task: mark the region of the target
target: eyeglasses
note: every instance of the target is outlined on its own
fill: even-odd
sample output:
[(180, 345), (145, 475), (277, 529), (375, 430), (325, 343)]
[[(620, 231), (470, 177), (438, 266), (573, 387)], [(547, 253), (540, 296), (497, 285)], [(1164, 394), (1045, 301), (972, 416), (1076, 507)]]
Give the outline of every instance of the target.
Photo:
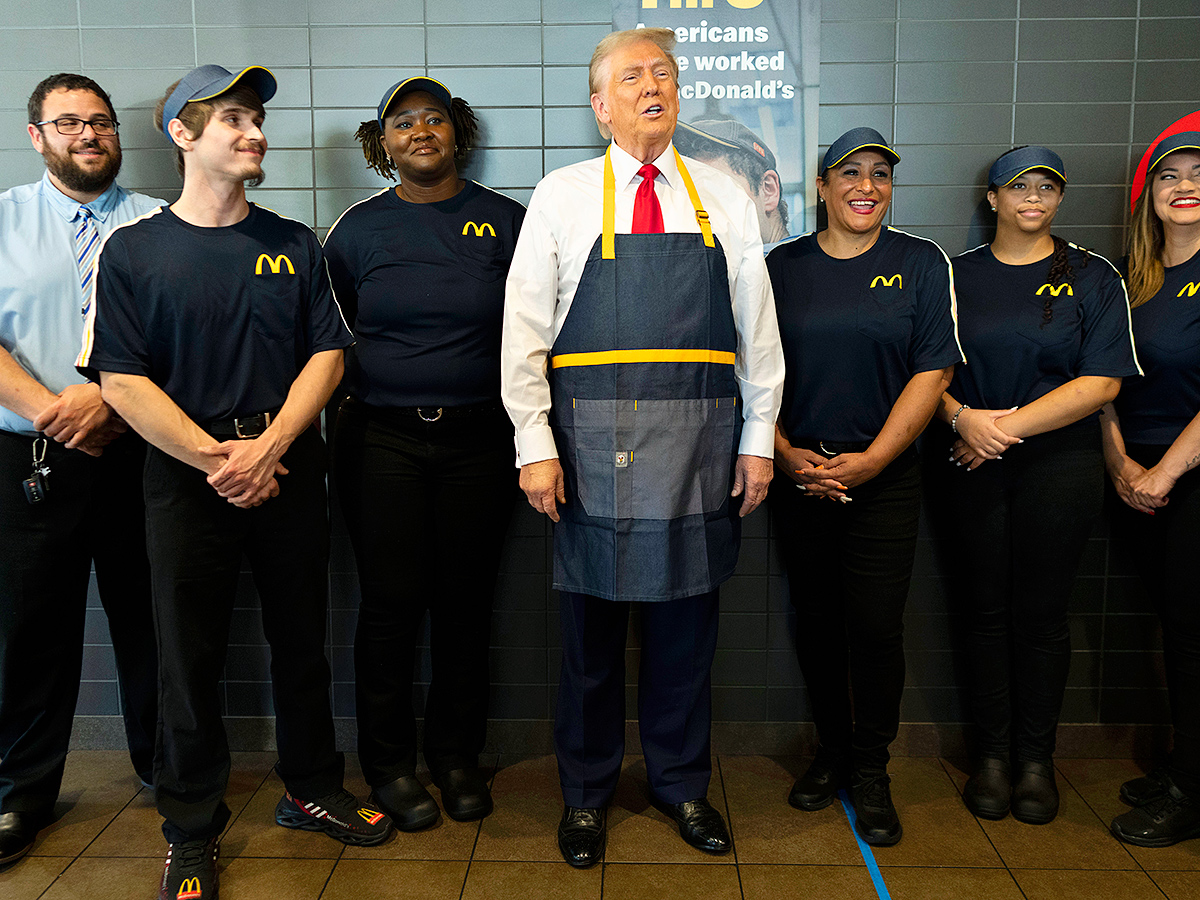
[(82, 134), (85, 126), (90, 126), (94, 134), (98, 136), (111, 136), (117, 133), (119, 122), (114, 119), (100, 118), (86, 121), (73, 117), (61, 117), (54, 120), (47, 120), (33, 123), (38, 126), (54, 125), (59, 134), (66, 136), (72, 136)]

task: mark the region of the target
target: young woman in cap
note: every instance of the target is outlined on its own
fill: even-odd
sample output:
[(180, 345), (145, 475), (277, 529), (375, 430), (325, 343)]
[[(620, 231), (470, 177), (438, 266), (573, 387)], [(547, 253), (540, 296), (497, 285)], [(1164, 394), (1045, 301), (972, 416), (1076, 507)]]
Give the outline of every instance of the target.
[(1102, 425), (1107, 469), (1122, 503), (1115, 511), (1114, 526), (1118, 538), (1129, 547), (1136, 566), (1162, 620), (1164, 660), (1175, 735), (1171, 756), (1146, 776), (1124, 783), (1119, 797), (1136, 808), (1115, 818), (1111, 827), (1116, 837), (1136, 845), (1157, 847), (1200, 836), (1200, 608), (1195, 599), (1195, 552), (1200, 539), (1200, 479), (1192, 471), (1200, 462), (1200, 304), (1193, 298), (1200, 283), (1200, 132), (1191, 131), (1164, 137), (1151, 153), (1144, 190), (1136, 192), (1126, 265), (1133, 324), (1145, 377), (1129, 380), (1115, 404), (1119, 418), (1106, 414)]
[(437, 820), (438, 806), (414, 773), (418, 751), (413, 703), (415, 650), (426, 608), (429, 612), (432, 674), (424, 714), (423, 752), (447, 814), (458, 820), (480, 819), (492, 810), (492, 800), (477, 758), (484, 745), (489, 688), (488, 655), (492, 601), (506, 528), (517, 495), (512, 426), (500, 402), (499, 354), (505, 279), (525, 210), (518, 202), (458, 176), (457, 166), (478, 132), (471, 108), (434, 79), (413, 77), (387, 89), (375, 117), (357, 132), (369, 167), (400, 183), (350, 207), (333, 226), (324, 245), (335, 293), (357, 340), (347, 358), (347, 398), (340, 407), (333, 445), (334, 474), (356, 556), (362, 596), (355, 642), (356, 694), (360, 760), (375, 796), (403, 831), (421, 829)]
[(887, 748), (897, 734), (904, 675), (902, 620), (915, 551), (919, 506), (919, 471), (913, 441), (926, 425), (962, 354), (956, 340), (950, 261), (935, 243), (883, 226), (892, 194), (892, 170), (900, 158), (874, 129), (857, 128), (837, 139), (826, 154), (816, 185), (829, 227), (779, 245), (768, 257), (787, 369), (775, 451), (776, 466), (788, 480), (771, 493), (797, 618), (797, 651), (820, 741), (814, 762), (791, 790), (790, 804), (811, 811), (830, 805), (839, 787), (850, 787), (858, 832), (871, 844), (890, 845), (900, 840), (902, 829), (890, 795)]
[(938, 494), (968, 617), (971, 704), (978, 738), (978, 764), (964, 791), (964, 803), (978, 816), (997, 820), (1010, 812), (1023, 823), (1044, 824), (1056, 817), (1059, 802), (1051, 760), (1070, 659), (1067, 607), (1078, 564), (1102, 504), (1103, 472), (1097, 411), (1119, 391), (1122, 376), (1137, 374), (1123, 282), (1109, 262), (1050, 233), (1067, 182), (1060, 156), (1043, 147), (1029, 146), (1003, 153), (990, 168), (987, 198), (997, 217), (995, 240), (954, 258), (960, 334), (969, 364), (959, 370), (936, 410), (950, 448), (949, 461), (936, 464)]

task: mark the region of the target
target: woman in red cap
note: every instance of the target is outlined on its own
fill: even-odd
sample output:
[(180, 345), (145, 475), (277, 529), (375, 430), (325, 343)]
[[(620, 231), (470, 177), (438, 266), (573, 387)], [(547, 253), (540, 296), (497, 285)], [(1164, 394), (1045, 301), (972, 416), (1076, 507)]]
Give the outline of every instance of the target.
[(1137, 569), (1161, 617), (1166, 678), (1174, 728), (1174, 748), (1169, 758), (1147, 775), (1124, 783), (1119, 797), (1135, 808), (1113, 819), (1111, 830), (1122, 841), (1155, 848), (1200, 836), (1200, 605), (1196, 601), (1196, 550), (1200, 536), (1200, 478), (1191, 472), (1200, 462), (1200, 298), (1194, 298), (1200, 290), (1200, 131), (1173, 134), (1160, 140), (1150, 154), (1145, 186), (1135, 196), (1126, 263), (1134, 329), (1145, 377), (1130, 380), (1115, 404), (1117, 416), (1105, 415), (1104, 432), (1107, 469), (1121, 501), (1113, 517), (1117, 536), (1129, 547)]

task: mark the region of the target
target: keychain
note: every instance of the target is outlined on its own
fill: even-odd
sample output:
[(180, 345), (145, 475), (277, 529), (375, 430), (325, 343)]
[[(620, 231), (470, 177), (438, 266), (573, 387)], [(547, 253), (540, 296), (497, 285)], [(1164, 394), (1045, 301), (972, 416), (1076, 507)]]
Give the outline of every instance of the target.
[(27, 500), (31, 504), (38, 504), (47, 498), (49, 490), (48, 477), (50, 469), (44, 462), (48, 441), (44, 438), (38, 438), (33, 440), (33, 469), (31, 475), (23, 482), (23, 486)]

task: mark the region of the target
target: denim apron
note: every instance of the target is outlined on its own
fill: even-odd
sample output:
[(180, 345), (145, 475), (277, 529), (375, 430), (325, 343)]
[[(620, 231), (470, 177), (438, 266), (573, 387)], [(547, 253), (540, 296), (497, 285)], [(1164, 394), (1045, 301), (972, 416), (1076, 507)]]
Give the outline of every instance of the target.
[(742, 420), (734, 367), (737, 341), (725, 257), (678, 151), (675, 159), (703, 232), (615, 235), (615, 180), (609, 154), (604, 159), (604, 227), (588, 258), (567, 317), (550, 351), (551, 423), (564, 472), (567, 498), (554, 531), (554, 587), (613, 600), (663, 601), (710, 592), (734, 572), (740, 541), (740, 521), (730, 495)]

